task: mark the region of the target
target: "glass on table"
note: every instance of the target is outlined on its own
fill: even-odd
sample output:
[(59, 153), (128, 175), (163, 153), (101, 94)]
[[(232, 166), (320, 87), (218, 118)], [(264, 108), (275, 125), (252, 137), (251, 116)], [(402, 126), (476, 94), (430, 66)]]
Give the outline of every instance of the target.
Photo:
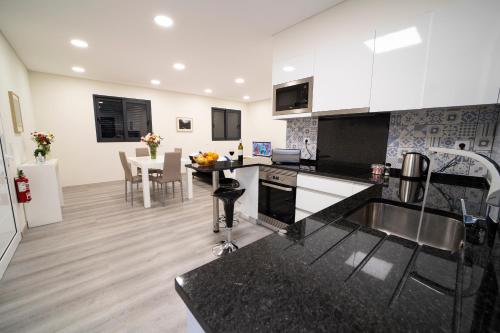
[(235, 152), (236, 151), (231, 150), (233, 151), (229, 151), (229, 153), (231, 157), (231, 158), (230, 162), (233, 163), (233, 156)]

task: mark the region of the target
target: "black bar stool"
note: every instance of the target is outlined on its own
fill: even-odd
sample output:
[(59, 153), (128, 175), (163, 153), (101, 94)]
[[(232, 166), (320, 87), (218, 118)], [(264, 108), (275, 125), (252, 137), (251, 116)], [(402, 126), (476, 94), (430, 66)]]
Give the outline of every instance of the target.
[(232, 239), (232, 232), (234, 212), (234, 205), (237, 199), (242, 196), (246, 189), (234, 189), (221, 187), (214, 192), (212, 195), (223, 201), (224, 206), (226, 229), (226, 240), (222, 241), (213, 247), (212, 251), (215, 255), (220, 256), (236, 251), (238, 248)]
[(231, 178), (223, 178), (219, 180), (219, 186), (223, 188), (229, 188), (234, 189), (239, 187), (240, 185), (239, 181), (235, 179)]
[[(240, 187), (240, 184), (238, 180), (231, 178), (221, 178), (219, 181), (219, 187), (222, 188), (235, 189)], [(220, 218), (218, 219), (220, 227), (225, 228), (226, 226), (226, 219), (224, 215), (218, 217)], [(233, 226), (238, 224), (239, 222), (238, 218), (237, 217), (233, 217)]]

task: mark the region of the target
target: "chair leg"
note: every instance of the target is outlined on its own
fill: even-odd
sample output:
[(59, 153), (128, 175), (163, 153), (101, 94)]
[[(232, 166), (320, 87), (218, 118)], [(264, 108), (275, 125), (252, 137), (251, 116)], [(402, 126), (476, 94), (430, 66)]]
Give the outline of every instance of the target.
[(133, 182), (130, 182), (131, 198), (131, 205), (133, 208)]
[(175, 182), (172, 182), (172, 186), (173, 198), (175, 198)]
[(184, 202), (183, 187), (183, 183), (182, 180), (178, 181), (180, 182), (180, 186), (181, 198), (182, 202)]
[(128, 195), (127, 180), (125, 180), (125, 199), (126, 203), (128, 201), (127, 197)]
[(167, 197), (168, 187), (166, 183), (165, 182), (164, 197), (164, 205), (168, 204), (167, 203)]

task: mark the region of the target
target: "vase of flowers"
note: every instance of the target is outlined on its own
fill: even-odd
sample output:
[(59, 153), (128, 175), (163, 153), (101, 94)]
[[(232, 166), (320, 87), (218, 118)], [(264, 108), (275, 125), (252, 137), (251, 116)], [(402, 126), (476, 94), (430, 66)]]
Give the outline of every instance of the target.
[(141, 142), (144, 142), (149, 147), (151, 159), (156, 159), (157, 153), (157, 149), (160, 144), (162, 139), (159, 135), (153, 133), (149, 133), (145, 136), (141, 138)]
[(34, 152), (35, 159), (39, 162), (45, 162), (48, 154), (49, 154), (51, 145), (55, 138), (53, 134), (49, 132), (40, 132), (36, 131), (32, 133), (31, 132), (32, 140), (38, 145)]

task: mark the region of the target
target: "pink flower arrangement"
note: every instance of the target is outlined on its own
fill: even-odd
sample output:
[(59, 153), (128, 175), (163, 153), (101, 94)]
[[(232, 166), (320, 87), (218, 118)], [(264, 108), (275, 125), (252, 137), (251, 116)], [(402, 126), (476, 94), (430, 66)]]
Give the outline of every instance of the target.
[(163, 139), (161, 136), (153, 133), (148, 133), (146, 136), (142, 137), (141, 138), (141, 142), (143, 142), (151, 148), (155, 148), (158, 147)]
[(36, 142), (38, 146), (45, 146), (49, 145), (54, 141), (55, 137), (52, 133), (48, 132), (40, 132), (36, 131), (32, 133), (31, 132), (32, 140)]
[(32, 139), (37, 145), (37, 149), (35, 149), (34, 154), (35, 158), (39, 158), (40, 155), (43, 160), (44, 160), (47, 155), (50, 151), (50, 146), (53, 141), (54, 141), (55, 137), (52, 133), (48, 132), (40, 132), (36, 131), (32, 133), (31, 134)]

